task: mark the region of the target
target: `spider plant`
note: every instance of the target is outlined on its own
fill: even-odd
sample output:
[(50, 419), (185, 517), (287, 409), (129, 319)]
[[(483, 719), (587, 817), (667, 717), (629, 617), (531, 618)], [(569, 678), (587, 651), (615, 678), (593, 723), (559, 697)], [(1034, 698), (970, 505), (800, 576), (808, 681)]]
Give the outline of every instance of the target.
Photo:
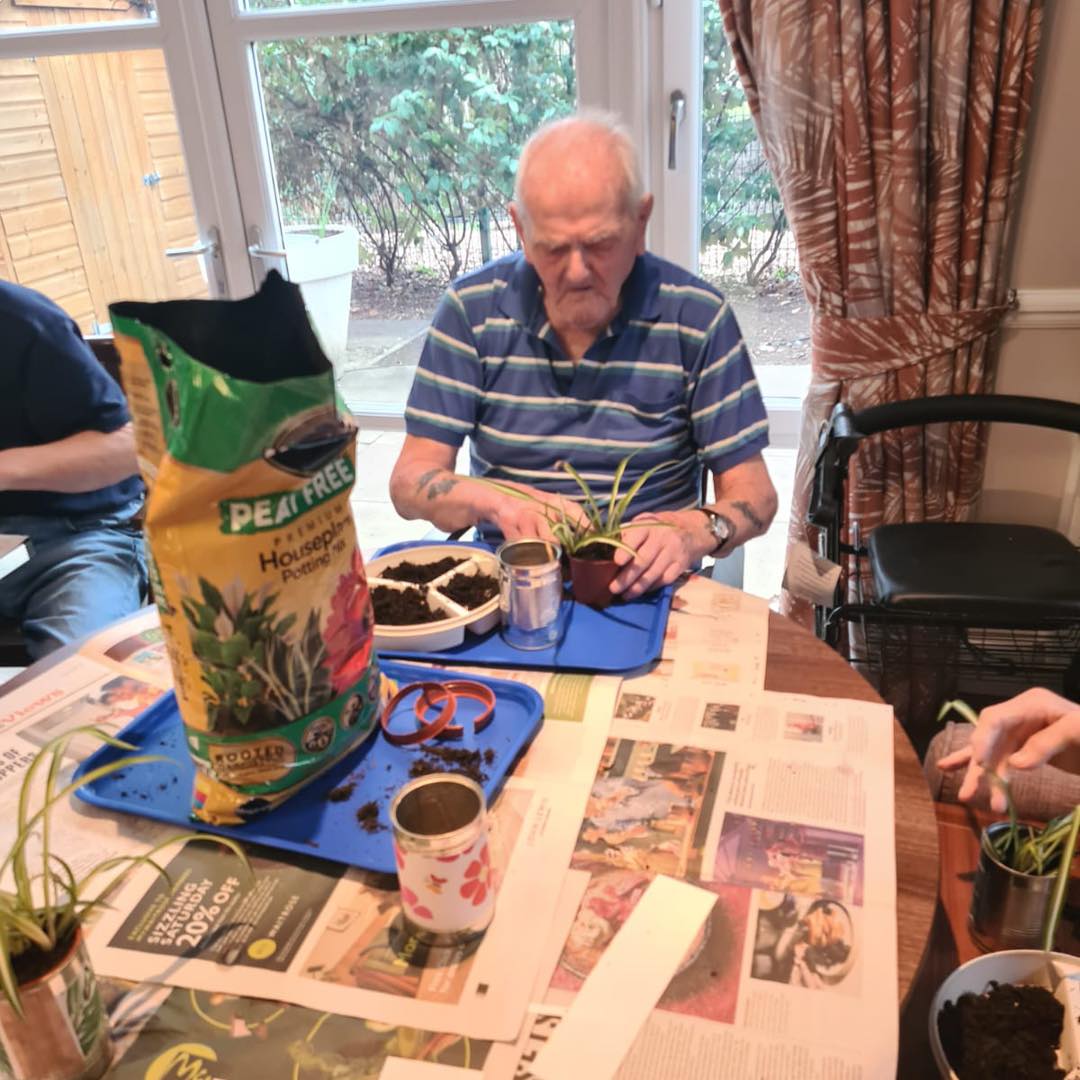
[(492, 480), (483, 480), (506, 495), (540, 504), (553, 536), (567, 556), (579, 556), (583, 549), (597, 545), (605, 545), (635, 554), (634, 549), (622, 541), (623, 531), (637, 527), (668, 526), (666, 522), (654, 521), (635, 523), (623, 523), (630, 505), (645, 483), (657, 472), (661, 465), (656, 465), (642, 473), (624, 493), (620, 493), (626, 469), (635, 453), (620, 460), (615, 470), (610, 491), (607, 495), (596, 495), (588, 482), (569, 461), (561, 460), (557, 465), (572, 478), (581, 490), (584, 498), (580, 506), (584, 516), (582, 520), (573, 520), (561, 506), (557, 513), (551, 505), (530, 492)]
[[(1041, 828), (1019, 822), (1009, 782), (996, 774), (987, 772), (989, 782), (1000, 790), (1005, 800), (1008, 826), (995, 832), (984, 830), (984, 839), (999, 862), (1017, 873), (1029, 875), (1045, 875), (1056, 872), (1054, 888), (1048, 904), (1046, 922), (1043, 929), (1044, 949), (1051, 949), (1064, 903), (1080, 831), (1080, 805), (1054, 818)], [(955, 699), (944, 703), (938, 714), (939, 723), (954, 711), (970, 724), (978, 723), (978, 712), (965, 702)]]
[[(158, 851), (170, 845), (196, 838), (223, 844), (238, 856), (250, 874), (250, 866), (241, 847), (234, 840), (190, 832), (180, 833), (158, 843), (141, 855), (107, 857), (79, 878), (69, 863), (51, 848), (50, 821), (52, 809), (83, 784), (90, 784), (120, 770), (170, 760), (160, 755), (130, 754), (88, 771), (76, 780), (60, 783), (66, 747), (75, 736), (86, 735), (116, 749), (134, 752), (137, 748), (93, 726), (81, 726), (53, 738), (36, 753), (22, 780), (17, 806), (15, 836), (0, 866), (0, 878), (12, 881), (11, 889), (0, 889), (0, 990), (19, 1017), (23, 1017), (17, 968), (26, 964), (35, 950), (43, 960), (59, 960), (84, 918), (100, 906), (133, 868), (147, 864), (167, 878), (167, 872), (154, 858)], [(38, 845), (31, 854), (31, 839), (37, 837)]]

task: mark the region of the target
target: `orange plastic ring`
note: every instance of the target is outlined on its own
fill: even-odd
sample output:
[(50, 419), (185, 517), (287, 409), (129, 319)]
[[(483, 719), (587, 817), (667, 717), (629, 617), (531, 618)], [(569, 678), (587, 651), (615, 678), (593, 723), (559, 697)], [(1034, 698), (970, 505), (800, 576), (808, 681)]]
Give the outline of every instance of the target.
[(419, 691), (422, 699), (430, 690), (439, 691), (443, 690), (443, 684), (431, 682), (414, 682), (401, 687), (389, 700), (381, 712), (380, 723), (385, 737), (392, 745), (399, 746), (415, 745), (434, 738), (446, 729), (456, 712), (456, 697), (452, 694), (445, 695), (445, 705), (442, 712), (436, 719), (430, 722), (423, 720), (422, 714), (417, 714), (422, 725), (414, 731), (399, 733), (390, 732), (389, 721), (394, 710), (408, 694)]
[[(424, 723), (426, 710), (449, 698), (465, 697), (479, 702), (486, 707), (472, 722), (474, 732), (478, 733), (488, 726), (493, 719), (496, 699), (493, 690), (484, 684), (470, 680), (449, 680), (443, 683), (429, 684), (438, 688), (439, 697), (431, 698), (429, 690), (425, 688), (420, 697), (414, 704), (414, 712), (419, 722)], [(451, 738), (462, 738), (466, 727), (447, 723), (440, 731), (440, 737)]]

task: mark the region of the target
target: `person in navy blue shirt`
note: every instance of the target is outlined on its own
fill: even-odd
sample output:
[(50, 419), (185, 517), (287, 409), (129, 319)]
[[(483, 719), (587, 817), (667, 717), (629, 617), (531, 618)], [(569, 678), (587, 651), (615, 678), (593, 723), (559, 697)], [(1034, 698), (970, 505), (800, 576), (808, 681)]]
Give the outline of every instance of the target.
[(96, 359), (71, 318), (56, 304), (31, 289), (0, 280), (0, 533), (28, 535), (32, 553), (29, 561), (0, 581), (0, 616), (20, 622), (29, 655), (35, 659), (64, 644), (80, 638), (139, 608), (148, 584), (138, 516), (144, 491), (138, 475), (132, 426), (122, 390)]

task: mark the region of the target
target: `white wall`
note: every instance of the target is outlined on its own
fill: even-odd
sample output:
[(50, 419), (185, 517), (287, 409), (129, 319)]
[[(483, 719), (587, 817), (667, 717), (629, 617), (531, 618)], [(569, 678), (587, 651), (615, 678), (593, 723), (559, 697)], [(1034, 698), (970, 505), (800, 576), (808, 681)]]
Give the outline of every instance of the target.
[[(1080, 100), (1080, 1), (1049, 0), (1042, 44), (1042, 68), (1028, 144), (1027, 170), (1015, 237), (1012, 283), (1021, 293), (1022, 310), (1004, 331), (996, 391), (1080, 401), (1080, 122), (1076, 103)], [(1080, 544), (1080, 437), (1030, 428), (998, 425), (991, 435), (981, 510), (983, 519), (1023, 521), (1064, 529)]]

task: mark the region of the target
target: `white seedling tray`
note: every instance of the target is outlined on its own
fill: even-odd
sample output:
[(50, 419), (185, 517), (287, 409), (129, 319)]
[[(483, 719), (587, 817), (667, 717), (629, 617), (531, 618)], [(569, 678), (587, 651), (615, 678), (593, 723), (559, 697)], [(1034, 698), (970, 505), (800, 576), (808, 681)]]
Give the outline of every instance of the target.
[[(474, 576), (481, 573), (488, 574), (498, 579), (498, 562), (492, 553), (455, 545), (437, 543), (396, 551), (370, 560), (366, 565), (369, 588), (381, 585), (400, 590), (414, 588), (426, 594), (432, 608), (446, 613), (446, 619), (410, 626), (375, 625), (375, 648), (437, 652), (462, 644), (466, 631), (479, 635), (486, 633), (497, 624), (499, 617), (499, 594), (472, 610), (463, 608), (441, 592), (439, 587), (458, 575)], [(405, 562), (422, 565), (436, 562), (447, 557), (465, 560), (427, 584), (406, 583), (380, 577), (383, 572)]]

